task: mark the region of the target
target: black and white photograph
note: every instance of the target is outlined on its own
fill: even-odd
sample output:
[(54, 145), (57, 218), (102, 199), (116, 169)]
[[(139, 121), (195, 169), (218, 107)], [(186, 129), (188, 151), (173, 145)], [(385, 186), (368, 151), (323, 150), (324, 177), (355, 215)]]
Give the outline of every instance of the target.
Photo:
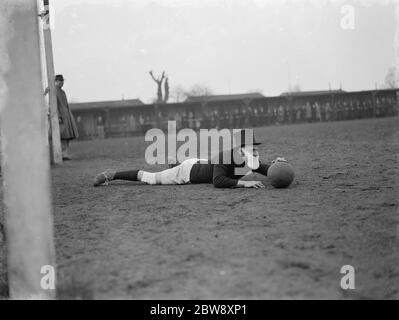
[(250, 317), (252, 301), (275, 300), (399, 300), (399, 1), (390, 0), (1, 0), (0, 5), (0, 258), (0, 300), (114, 300), (147, 301), (142, 318), (152, 319), (219, 316)]

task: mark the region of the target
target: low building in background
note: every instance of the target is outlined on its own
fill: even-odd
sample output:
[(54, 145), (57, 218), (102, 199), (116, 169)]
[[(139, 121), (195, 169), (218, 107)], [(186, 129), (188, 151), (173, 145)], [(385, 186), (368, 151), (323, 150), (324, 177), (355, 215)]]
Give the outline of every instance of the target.
[(213, 95), (197, 97), (190, 97), (183, 103), (144, 104), (140, 99), (82, 103), (71, 103), (70, 106), (76, 117), (81, 139), (97, 139), (143, 135), (151, 128), (167, 129), (167, 123), (172, 120), (176, 121), (177, 129), (188, 128), (196, 130), (203, 129), (227, 129), (304, 123), (351, 120), (358, 119), (397, 116), (399, 108), (399, 89), (348, 92), (341, 90), (282, 93), (280, 96), (266, 97), (259, 93), (227, 95)]

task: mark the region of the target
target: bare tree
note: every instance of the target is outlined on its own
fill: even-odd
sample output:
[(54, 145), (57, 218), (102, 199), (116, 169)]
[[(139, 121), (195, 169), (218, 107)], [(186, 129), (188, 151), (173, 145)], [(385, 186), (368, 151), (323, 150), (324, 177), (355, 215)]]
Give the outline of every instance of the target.
[(172, 99), (176, 102), (180, 102), (184, 101), (187, 97), (185, 88), (183, 86), (179, 85), (175, 87), (174, 86), (171, 92), (171, 95)]
[(156, 79), (154, 75), (152, 70), (149, 73), (152, 78), (157, 85), (157, 101), (158, 103), (162, 103), (163, 102), (162, 87), (163, 82), (165, 78), (165, 71), (163, 71), (162, 76), (157, 78)]
[(387, 88), (392, 89), (398, 87), (398, 82), (396, 78), (396, 68), (394, 67), (389, 68), (389, 69), (385, 78), (384, 86)]
[(213, 94), (212, 90), (208, 87), (204, 85), (198, 84), (197, 84), (193, 86), (188, 90), (181, 85), (180, 85), (173, 87), (171, 94), (173, 101), (178, 102), (182, 102), (186, 100), (187, 98), (192, 97), (204, 97), (209, 96)]
[(301, 92), (301, 88), (300, 84), (297, 84), (293, 85), (289, 85), (288, 90), (289, 93), (292, 93)]
[(190, 90), (186, 92), (186, 96), (189, 97), (208, 96), (213, 94), (211, 89), (208, 87), (204, 85), (198, 84), (193, 85)]
[(168, 76), (167, 78), (166, 76), (164, 87), (164, 97), (163, 102), (166, 103), (168, 102), (170, 93), (169, 80)]

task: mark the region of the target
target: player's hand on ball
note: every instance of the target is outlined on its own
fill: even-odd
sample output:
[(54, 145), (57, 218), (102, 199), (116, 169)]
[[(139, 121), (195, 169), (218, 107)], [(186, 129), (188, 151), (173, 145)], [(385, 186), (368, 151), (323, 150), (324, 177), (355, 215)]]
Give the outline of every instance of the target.
[(279, 162), (288, 162), (285, 158), (281, 157), (280, 157), (276, 158), (276, 159), (272, 161), (272, 164)]
[(264, 189), (265, 187), (263, 183), (259, 181), (245, 181), (245, 188), (251, 188), (260, 189)]

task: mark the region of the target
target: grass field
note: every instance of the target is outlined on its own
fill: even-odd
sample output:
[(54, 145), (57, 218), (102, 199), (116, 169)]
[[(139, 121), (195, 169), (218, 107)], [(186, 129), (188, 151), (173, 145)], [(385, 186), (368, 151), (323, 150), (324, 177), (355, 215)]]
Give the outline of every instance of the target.
[[(106, 187), (92, 188), (92, 177), (105, 168), (127, 169), (144, 168), (155, 170), (166, 167), (150, 168), (143, 160), (146, 146), (143, 138), (130, 138), (80, 142), (73, 144), (73, 150), (76, 160), (52, 169), (56, 246), (59, 277), (59, 298), (85, 298), (171, 299), (238, 298), (248, 299), (273, 298), (307, 298), (392, 299), (399, 298), (398, 194), (399, 188), (398, 150), (399, 126), (397, 118), (269, 127), (256, 129), (257, 139), (264, 142), (260, 149), (263, 160), (271, 160), (278, 156), (285, 156), (295, 167), (297, 175), (295, 183), (287, 190), (278, 190), (268, 186), (266, 190), (216, 189), (211, 185), (166, 186), (150, 186), (133, 183), (113, 183)], [(340, 287), (342, 265), (353, 265), (356, 273), (356, 290), (343, 291)], [(5, 294), (5, 250), (2, 246), (0, 260), (0, 294)]]

